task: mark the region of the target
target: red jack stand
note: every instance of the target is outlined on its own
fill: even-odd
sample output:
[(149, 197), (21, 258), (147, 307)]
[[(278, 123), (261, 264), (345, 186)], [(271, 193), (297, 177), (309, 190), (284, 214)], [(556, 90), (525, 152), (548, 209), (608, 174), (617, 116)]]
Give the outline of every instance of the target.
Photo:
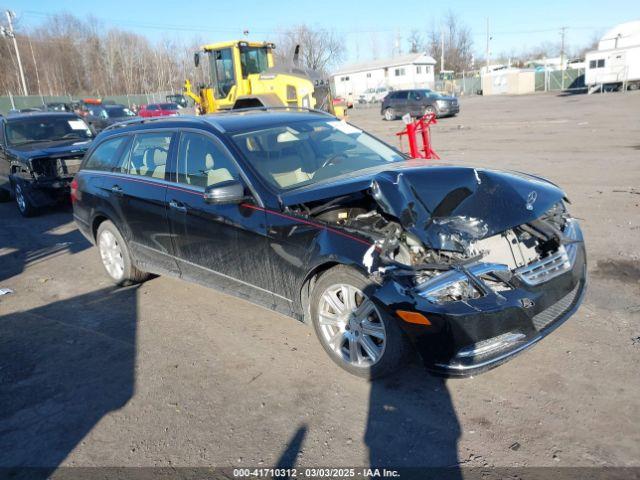
[[(428, 113), (420, 118), (406, 123), (406, 129), (395, 134), (400, 138), (401, 150), (402, 148), (402, 136), (407, 135), (409, 144), (410, 156), (415, 159), (440, 159), (436, 152), (432, 149), (431, 144), (430, 126), (437, 123), (436, 116), (434, 113)], [(422, 149), (418, 144), (418, 134), (422, 139)]]

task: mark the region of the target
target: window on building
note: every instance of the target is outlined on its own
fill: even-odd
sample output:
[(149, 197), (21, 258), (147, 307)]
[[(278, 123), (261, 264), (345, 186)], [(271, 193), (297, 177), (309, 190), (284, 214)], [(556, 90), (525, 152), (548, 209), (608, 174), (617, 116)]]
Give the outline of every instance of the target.
[(416, 66), (416, 72), (417, 74), (421, 74), (422, 72), (422, 66)]
[(345, 76), (340, 78), (341, 82), (345, 82), (350, 80), (350, 77), (349, 76)]
[(394, 75), (397, 76), (404, 76), (405, 74), (405, 68), (396, 68), (394, 72)]
[(371, 76), (371, 73), (367, 73), (366, 76), (366, 78), (371, 78), (372, 74)]
[(605, 61), (604, 59), (600, 59), (598, 60), (597, 61), (597, 68), (603, 68), (605, 65)]

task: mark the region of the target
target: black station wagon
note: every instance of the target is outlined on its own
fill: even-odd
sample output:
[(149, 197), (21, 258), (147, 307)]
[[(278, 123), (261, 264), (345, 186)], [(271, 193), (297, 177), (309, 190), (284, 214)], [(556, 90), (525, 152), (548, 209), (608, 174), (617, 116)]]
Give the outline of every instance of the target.
[(567, 211), (565, 193), (546, 180), (520, 173), (436, 164), (413, 160), (356, 127), (321, 112), (274, 109), (235, 112), (211, 116), (137, 120), (111, 127), (97, 137), (71, 187), (75, 220), (85, 236), (97, 245), (107, 274), (118, 284), (142, 281), (151, 273), (173, 275), (222, 290), (312, 324), (324, 349), (335, 362), (353, 374), (373, 378), (395, 371), (415, 348), (430, 368), (450, 375), (468, 375), (498, 365), (548, 335), (578, 308), (585, 288), (585, 252), (580, 227)]

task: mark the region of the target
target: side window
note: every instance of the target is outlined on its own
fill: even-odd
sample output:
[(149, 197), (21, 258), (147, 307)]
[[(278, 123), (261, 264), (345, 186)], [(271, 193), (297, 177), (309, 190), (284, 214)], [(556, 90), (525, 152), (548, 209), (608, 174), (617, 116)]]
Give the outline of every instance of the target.
[(120, 163), (121, 154), (120, 154), (120, 148), (129, 137), (121, 136), (120, 137), (109, 139), (100, 144), (92, 153), (83, 168), (102, 171), (112, 171), (116, 170)]
[(157, 105), (154, 105), (152, 104), (147, 106), (147, 110), (151, 111), (155, 111), (159, 109), (158, 108)]
[(182, 134), (179, 147), (177, 164), (178, 182), (203, 188), (231, 180), (237, 180), (241, 177), (234, 162), (219, 143), (203, 135), (188, 132)]
[(162, 133), (149, 133), (139, 134), (135, 136), (129, 155), (129, 160), (124, 173), (135, 175), (146, 176), (161, 179), (165, 178), (166, 165), (168, 157), (172, 136), (172, 132), (164, 132)]
[(396, 92), (394, 98), (398, 100), (406, 100), (407, 98), (408, 92), (404, 91), (406, 92)]

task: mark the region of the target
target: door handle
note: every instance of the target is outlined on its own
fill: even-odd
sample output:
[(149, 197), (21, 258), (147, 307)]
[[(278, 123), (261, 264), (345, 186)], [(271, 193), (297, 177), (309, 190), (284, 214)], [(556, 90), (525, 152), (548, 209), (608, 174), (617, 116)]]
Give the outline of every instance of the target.
[(123, 189), (118, 185), (113, 185), (111, 189), (111, 192), (117, 195), (122, 195)]
[(169, 202), (169, 204), (170, 208), (182, 213), (186, 213), (187, 211), (187, 207), (183, 204), (180, 202), (173, 200)]

